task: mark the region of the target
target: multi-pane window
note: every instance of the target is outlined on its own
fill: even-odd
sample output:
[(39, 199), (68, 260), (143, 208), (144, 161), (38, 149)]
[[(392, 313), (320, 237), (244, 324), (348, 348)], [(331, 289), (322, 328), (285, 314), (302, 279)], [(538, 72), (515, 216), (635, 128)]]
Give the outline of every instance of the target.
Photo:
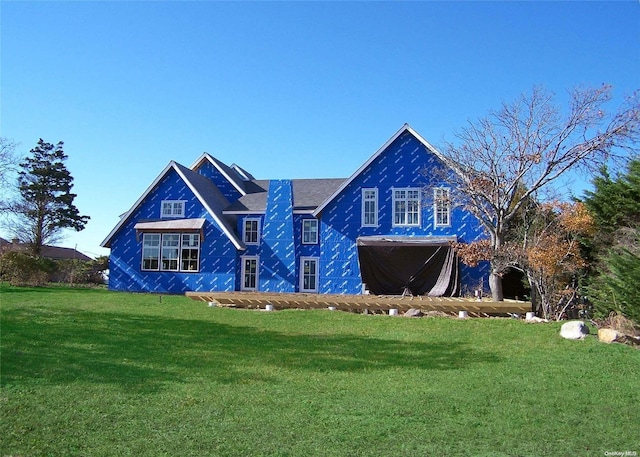
[(161, 204), (161, 218), (180, 217), (184, 217), (185, 211), (184, 212), (185, 202), (180, 200), (164, 200)]
[(242, 258), (242, 290), (257, 290), (258, 272), (258, 258), (246, 256)]
[(451, 223), (450, 218), (451, 204), (450, 200), (449, 189), (445, 188), (434, 188), (434, 214), (435, 226), (450, 226)]
[(404, 189), (393, 189), (393, 225), (398, 226), (420, 226), (420, 189), (410, 188), (406, 188)]
[(378, 196), (377, 189), (373, 188), (366, 188), (362, 190), (362, 226), (378, 226)]
[(153, 234), (147, 233), (143, 235), (142, 262), (142, 270), (159, 270), (159, 265), (160, 246), (161, 234)]
[(258, 244), (259, 240), (259, 231), (260, 219), (252, 218), (248, 218), (244, 220), (243, 227), (243, 239), (246, 244)]
[(193, 272), (199, 270), (200, 234), (158, 233), (145, 233), (143, 236), (142, 259), (142, 270), (169, 271), (188, 271)]
[(309, 257), (301, 257), (301, 281), (300, 288), (301, 292), (317, 292), (318, 288), (318, 259)]
[(162, 239), (161, 262), (161, 269), (169, 271), (178, 271), (178, 264), (180, 245), (180, 234), (163, 234)]
[(199, 264), (199, 254), (200, 240), (198, 234), (182, 234), (181, 257), (181, 271), (197, 271)]
[(304, 219), (302, 222), (302, 244), (318, 244), (318, 219)]

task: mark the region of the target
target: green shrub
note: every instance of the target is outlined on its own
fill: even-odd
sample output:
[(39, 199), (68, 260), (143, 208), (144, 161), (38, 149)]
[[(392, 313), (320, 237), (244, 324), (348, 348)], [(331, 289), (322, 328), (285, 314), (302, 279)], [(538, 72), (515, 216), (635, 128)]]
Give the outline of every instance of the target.
[(0, 277), (12, 285), (21, 286), (36, 286), (43, 285), (50, 281), (57, 269), (56, 263), (53, 260), (33, 255), (25, 252), (13, 251), (4, 252), (0, 257)]

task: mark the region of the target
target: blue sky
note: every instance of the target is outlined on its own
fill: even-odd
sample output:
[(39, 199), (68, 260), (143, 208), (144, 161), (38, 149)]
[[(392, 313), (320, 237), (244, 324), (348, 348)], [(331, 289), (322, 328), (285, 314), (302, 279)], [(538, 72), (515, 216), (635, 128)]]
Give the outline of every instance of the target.
[(83, 233), (68, 232), (63, 244), (91, 255), (108, 254), (99, 243), (171, 159), (188, 166), (205, 150), (228, 164), (237, 163), (260, 178), (348, 177), (406, 122), (437, 147), (468, 121), (482, 116), (540, 83), (557, 94), (561, 102), (571, 87), (612, 83), (617, 104), (640, 87), (640, 3), (636, 1), (568, 2), (330, 2), (96, 1), (40, 2), (1, 0), (1, 105), (0, 134), (20, 143), (18, 152), (25, 156), (40, 138), (53, 143), (64, 140), (68, 168), (75, 178), (76, 206), (92, 219)]

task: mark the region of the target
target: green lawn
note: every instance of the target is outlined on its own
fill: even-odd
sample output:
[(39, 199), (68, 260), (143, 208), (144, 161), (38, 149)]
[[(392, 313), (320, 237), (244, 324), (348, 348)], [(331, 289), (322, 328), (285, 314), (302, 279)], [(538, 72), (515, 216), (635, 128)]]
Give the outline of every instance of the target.
[(606, 452), (640, 451), (640, 351), (626, 346), (600, 344), (594, 336), (582, 341), (566, 341), (558, 336), (559, 324), (530, 324), (508, 319), (488, 319), (406, 318), (315, 310), (266, 312), (213, 308), (183, 297), (117, 293), (96, 289), (41, 288), (21, 289), (1, 286), (1, 333), (0, 456), (78, 455), (85, 456), (197, 456), (604, 456)]

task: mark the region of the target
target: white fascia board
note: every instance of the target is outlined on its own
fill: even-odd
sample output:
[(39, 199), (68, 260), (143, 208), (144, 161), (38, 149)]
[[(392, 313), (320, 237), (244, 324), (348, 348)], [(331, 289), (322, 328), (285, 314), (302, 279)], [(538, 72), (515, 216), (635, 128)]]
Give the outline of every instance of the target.
[(447, 163), (446, 159), (443, 154), (439, 151), (418, 133), (411, 127), (407, 124), (405, 124), (406, 130), (410, 133), (423, 144), (426, 148), (440, 159), (445, 164)]
[(235, 211), (231, 210), (229, 211), (225, 210), (224, 209), (223, 214), (228, 215), (262, 215), (266, 214), (266, 211), (262, 210), (263, 211), (243, 211), (245, 210), (239, 211), (241, 210)]
[(404, 124), (402, 128), (400, 129), (388, 140), (353, 174), (341, 184), (339, 188), (320, 205), (315, 210), (312, 214), (317, 217), (328, 204), (332, 201), (353, 181), (396, 139), (408, 128), (408, 124)]
[(293, 214), (314, 215), (314, 210), (293, 210)]
[(400, 136), (406, 131), (410, 133), (430, 151), (436, 155), (440, 159), (444, 161), (443, 156), (408, 124), (406, 123), (388, 140), (353, 174), (348, 179), (344, 181), (338, 189), (311, 213), (316, 217), (321, 213), (328, 204), (340, 195), (345, 188), (360, 175), (363, 171), (369, 167), (374, 160), (378, 157)]
[(239, 250), (245, 250), (246, 248), (235, 235), (228, 228), (224, 221), (220, 220), (218, 216), (208, 204), (206, 201), (192, 184), (189, 179), (187, 179), (179, 169), (178, 167), (174, 166), (174, 168), (178, 174), (183, 180), (191, 190), (212, 217), (234, 245)]
[(171, 161), (156, 178), (127, 212), (120, 216), (120, 219), (118, 223), (102, 242), (99, 246), (104, 247), (108, 247), (112, 238), (128, 220), (132, 214), (147, 196), (152, 191), (171, 168), (174, 168), (175, 161)]
[[(263, 211), (232, 211), (225, 210), (224, 209), (223, 214), (228, 215), (262, 215), (266, 214), (266, 211), (262, 210)], [(293, 214), (313, 215), (313, 210), (293, 210)]]
[(223, 169), (219, 167), (216, 161), (209, 153), (205, 152), (198, 158), (190, 168), (190, 169), (195, 171), (196, 168), (199, 167), (204, 160), (208, 160), (234, 187), (243, 197), (247, 193), (239, 186), (235, 180), (226, 173)]

